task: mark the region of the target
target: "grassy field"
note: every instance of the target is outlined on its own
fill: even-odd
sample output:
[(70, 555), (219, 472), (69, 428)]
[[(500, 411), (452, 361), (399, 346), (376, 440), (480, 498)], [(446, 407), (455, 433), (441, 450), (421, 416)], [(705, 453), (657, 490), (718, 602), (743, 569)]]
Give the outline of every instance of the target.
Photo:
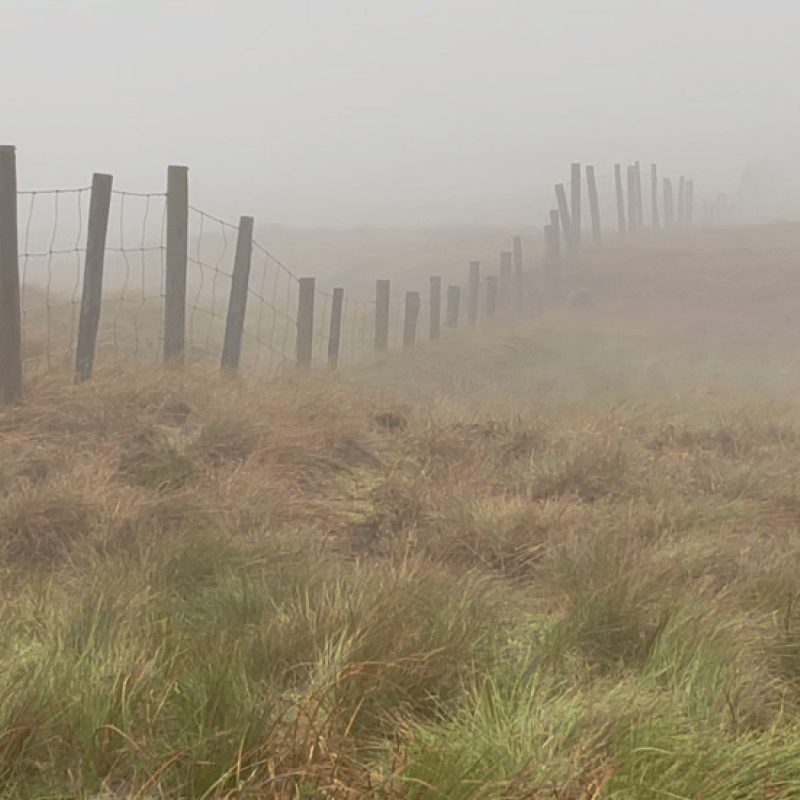
[(0, 799), (26, 798), (417, 798), (765, 800), (800, 796), (800, 415), (796, 400), (800, 379), (800, 231), (796, 226), (703, 232), (680, 240), (643, 240), (587, 256), (588, 305), (367, 362), (339, 376), (284, 376), (267, 384), (219, 377), (199, 364), (181, 372), (134, 365), (101, 368), (86, 385), (55, 369), (30, 376), (24, 404), (0, 413)]

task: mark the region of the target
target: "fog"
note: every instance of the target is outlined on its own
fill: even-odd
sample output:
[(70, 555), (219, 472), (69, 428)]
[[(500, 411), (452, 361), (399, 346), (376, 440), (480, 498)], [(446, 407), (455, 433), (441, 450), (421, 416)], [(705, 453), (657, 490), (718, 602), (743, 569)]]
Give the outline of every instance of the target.
[[(167, 163), (189, 164), (192, 203), (228, 219), (252, 213), (260, 224), (327, 227), (469, 224), (536, 225), (551, 201), (552, 183), (567, 179), (570, 161), (596, 164), (600, 175), (610, 175), (613, 163), (658, 162), (661, 173), (693, 176), (700, 195), (740, 192), (745, 173), (762, 175), (760, 192), (773, 203), (766, 216), (798, 216), (800, 106), (794, 100), (800, 79), (793, 19), (797, 9), (787, 0), (756, 4), (733, 0), (688, 0), (654, 4), (633, 0), (565, 0), (559, 4), (516, 0), (210, 0), (110, 2), (106, 0), (0, 0), (0, 63), (3, 79), (2, 142), (17, 145), (20, 189), (62, 188), (88, 185), (92, 171), (113, 172), (118, 189), (158, 192), (164, 186)], [(768, 183), (779, 175), (779, 201)]]

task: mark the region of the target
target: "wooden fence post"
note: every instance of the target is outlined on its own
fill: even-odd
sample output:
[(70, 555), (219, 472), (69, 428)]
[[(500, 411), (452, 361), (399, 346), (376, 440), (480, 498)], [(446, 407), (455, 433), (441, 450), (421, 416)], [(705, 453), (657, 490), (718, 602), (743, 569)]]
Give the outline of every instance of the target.
[(432, 342), (440, 338), (441, 326), (441, 276), (432, 276), (430, 279), (430, 302), (429, 312), (430, 316), (429, 327), (429, 337)]
[(694, 180), (687, 180), (685, 187), (685, 225), (690, 228), (693, 224), (694, 191)]
[(390, 309), (390, 280), (378, 280), (376, 283), (376, 308), (375, 331), (375, 352), (388, 352), (389, 325)]
[(0, 385), (2, 389), (3, 404), (13, 404), (22, 397), (22, 344), (18, 233), (17, 179), (15, 146), (3, 144), (0, 148)]
[(660, 223), (658, 203), (658, 189), (657, 164), (651, 164), (651, 205), (652, 227), (655, 231), (660, 229)]
[(104, 261), (112, 191), (113, 175), (94, 173), (92, 182), (83, 281), (83, 285), (76, 353), (76, 372), (79, 380), (84, 381), (90, 377), (93, 366), (102, 302), (102, 292)]
[(560, 218), (560, 227), (563, 235), (568, 255), (574, 253), (574, 239), (572, 233), (570, 216), (567, 204), (565, 188), (563, 184), (559, 184), (555, 187)]
[(671, 229), (674, 225), (674, 204), (673, 187), (671, 179), (665, 178), (663, 182), (664, 198), (664, 207), (665, 229)]
[(638, 161), (634, 164), (635, 170), (636, 204), (637, 226), (637, 230), (642, 231), (644, 227), (643, 185), (642, 184), (641, 169), (640, 162)]
[(447, 326), (452, 329), (457, 329), (460, 312), (460, 300), (461, 290), (460, 286), (448, 285), (447, 300)]
[(421, 304), (419, 292), (406, 291), (405, 312), (403, 338), (403, 346), (407, 349), (413, 347), (416, 339), (417, 323)]
[(184, 166), (168, 166), (166, 213), (166, 259), (164, 341), (164, 358), (166, 362), (181, 362), (185, 349), (185, 319), (188, 242), (188, 168)]
[(252, 258), (252, 243), (254, 224), (254, 217), (242, 216), (239, 222), (231, 285), (221, 360), (221, 369), (232, 371), (238, 370), (240, 361), (241, 341), (246, 313), (247, 298)]
[(581, 201), (582, 192), (581, 175), (581, 163), (572, 163), (571, 168), (571, 227), (573, 239), (573, 246), (575, 251), (579, 250), (581, 246), (581, 228), (582, 224)]
[(602, 237), (599, 204), (594, 166), (586, 165), (586, 176), (591, 218), (593, 242), (596, 247), (602, 247)]
[(635, 166), (627, 166), (627, 173), (628, 207), (628, 226), (631, 234), (635, 234), (638, 230), (637, 200), (636, 199), (636, 189)]
[(618, 225), (618, 231), (620, 235), (626, 235), (625, 202), (621, 168), (621, 164), (615, 164), (614, 168), (615, 172), (616, 197), (617, 203)]
[(498, 288), (498, 280), (496, 276), (487, 276), (486, 317), (491, 318), (495, 316), (497, 310)]
[(315, 290), (315, 277), (299, 278), (299, 293), (297, 323), (297, 336), (296, 363), (299, 368), (310, 369), (312, 361), (313, 343), (314, 300)]
[(344, 288), (334, 288), (332, 300), (331, 315), (328, 348), (328, 364), (331, 369), (336, 369), (338, 365), (340, 346), (342, 317), (343, 313), (344, 292)]
[(513, 236), (513, 243), (514, 282), (515, 302), (515, 308), (518, 315), (522, 315), (525, 308), (525, 291), (523, 266), (522, 243), (521, 236)]
[(480, 270), (480, 262), (476, 261), (472, 261), (469, 265), (468, 296), (468, 324), (470, 328), (474, 328), (477, 324), (479, 304)]
[(685, 216), (686, 184), (684, 176), (680, 176), (679, 180), (678, 197), (677, 222), (679, 227), (683, 227), (685, 224)]

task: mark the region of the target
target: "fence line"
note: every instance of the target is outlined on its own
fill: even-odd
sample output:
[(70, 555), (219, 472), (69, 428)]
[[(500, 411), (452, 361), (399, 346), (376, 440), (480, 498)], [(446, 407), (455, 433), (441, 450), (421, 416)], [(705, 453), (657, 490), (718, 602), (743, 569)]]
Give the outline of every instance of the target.
[[(323, 292), (312, 278), (300, 278), (252, 237), (253, 219), (244, 216), (236, 226), (190, 204), (187, 167), (169, 167), (166, 192), (130, 192), (112, 188), (112, 176), (95, 175), (91, 187), (17, 192), (14, 147), (2, 146), (0, 154), (0, 219), (6, 219), (0, 257), (0, 377), (3, 401), (14, 402), (21, 394), (17, 372), (74, 361), (78, 378), (88, 379), (96, 355), (116, 361), (126, 358), (174, 361), (211, 358), (226, 367), (269, 377), (294, 364), (352, 366), (374, 352), (411, 348), (424, 338), (437, 339), (444, 330), (475, 326), (481, 318), (524, 314), (563, 303), (575, 286), (581, 270), (581, 204), (584, 191), (588, 197), (594, 249), (603, 247), (602, 227), (615, 227), (618, 236), (638, 236), (644, 229), (644, 197), (649, 195), (651, 228), (663, 227), (672, 231), (693, 225), (694, 182), (680, 175), (676, 215), (673, 209), (672, 178), (659, 179), (656, 164), (651, 165), (649, 193), (644, 193), (639, 162), (627, 166), (627, 198), (620, 163), (605, 175), (586, 165), (584, 189), (581, 164), (570, 165), (570, 185), (556, 184), (548, 224), (544, 226), (545, 252), (537, 258), (522, 251), (522, 237), (515, 236), (491, 275), (477, 260), (465, 265), (464, 284), (445, 283), (436, 275), (425, 292), (409, 291), (395, 298), (388, 280), (377, 281), (375, 299), (354, 298), (342, 287)], [(718, 222), (728, 206), (724, 196), (702, 200), (703, 224)], [(17, 218), (23, 219), (21, 243), (17, 239)]]

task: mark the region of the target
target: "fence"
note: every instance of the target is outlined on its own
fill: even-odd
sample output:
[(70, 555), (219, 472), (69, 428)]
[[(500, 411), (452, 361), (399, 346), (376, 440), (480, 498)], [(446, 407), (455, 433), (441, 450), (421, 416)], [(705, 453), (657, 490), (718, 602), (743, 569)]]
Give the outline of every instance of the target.
[[(190, 359), (214, 359), (226, 371), (246, 369), (254, 374), (272, 376), (289, 365), (307, 369), (316, 363), (335, 368), (396, 347), (412, 348), (421, 336), (434, 340), (464, 324), (473, 329), (481, 319), (524, 314), (564, 302), (579, 279), (582, 227), (583, 172), (580, 164), (572, 164), (570, 185), (555, 185), (555, 207), (544, 230), (545, 251), (526, 268), (520, 235), (513, 238), (510, 249), (501, 253), (499, 274), (482, 275), (480, 262), (470, 262), (465, 287), (442, 284), (442, 276), (431, 276), (427, 292), (411, 291), (393, 301), (390, 280), (377, 280), (374, 300), (350, 298), (343, 287), (321, 292), (314, 278), (297, 276), (253, 238), (254, 218), (243, 216), (235, 226), (190, 205), (187, 167), (169, 166), (166, 193), (133, 193), (114, 189), (111, 175), (95, 174), (91, 186), (70, 190), (18, 191), (14, 146), (0, 146), (0, 384), (4, 403), (20, 398), (24, 371), (72, 363), (80, 381), (90, 377), (96, 358), (160, 359), (175, 365)], [(612, 175), (597, 176), (592, 165), (584, 169), (593, 247), (602, 247), (610, 213), (615, 216), (618, 235), (635, 236), (645, 228), (641, 169), (638, 162), (626, 168), (627, 203), (619, 164)], [(693, 225), (694, 185), (680, 176), (675, 204), (671, 179), (659, 182), (656, 165), (650, 167), (651, 228), (680, 229)], [(726, 213), (724, 198), (703, 202), (703, 223), (709, 225)]]

